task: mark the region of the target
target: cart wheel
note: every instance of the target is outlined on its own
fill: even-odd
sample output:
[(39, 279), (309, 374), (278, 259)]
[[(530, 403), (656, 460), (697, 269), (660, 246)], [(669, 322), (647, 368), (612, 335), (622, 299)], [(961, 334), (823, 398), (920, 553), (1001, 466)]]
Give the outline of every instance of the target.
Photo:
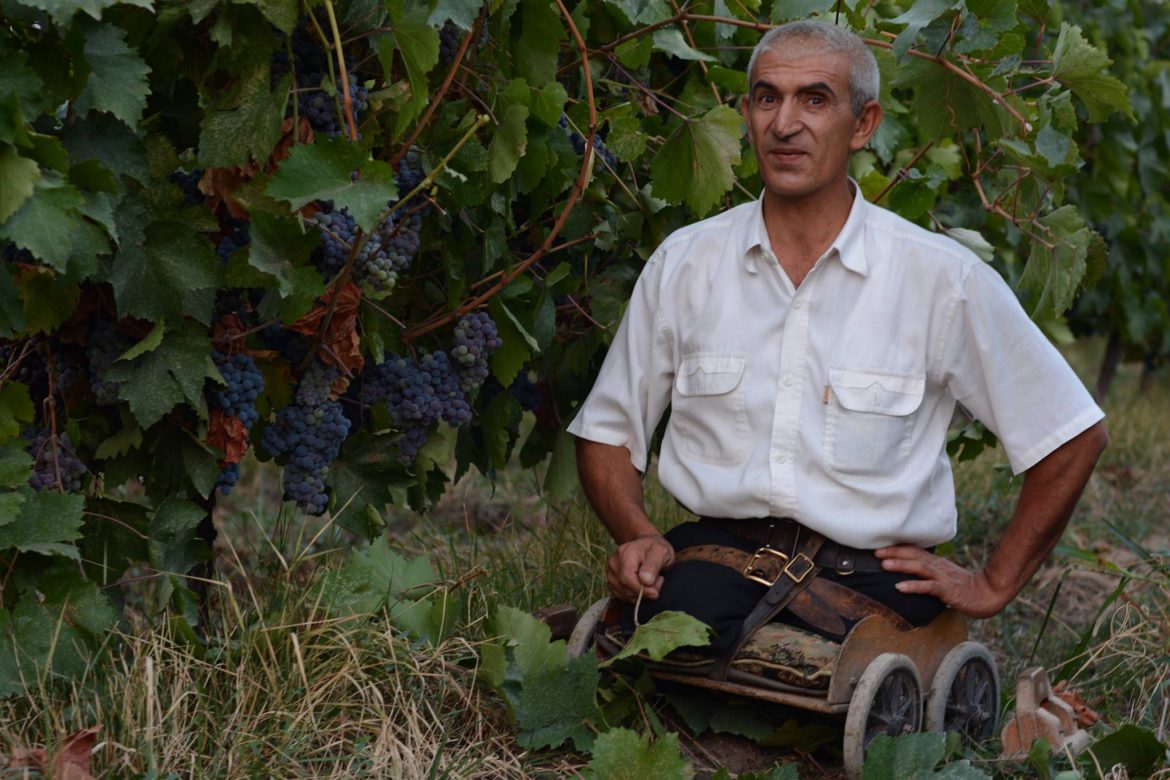
[(609, 605), (609, 598), (602, 598), (591, 605), (579, 618), (567, 642), (567, 653), (569, 658), (576, 658), (581, 656), (592, 647), (594, 634), (597, 625)]
[(979, 643), (969, 641), (960, 644), (950, 650), (943, 659), (932, 681), (926, 704), (926, 728), (930, 731), (944, 732), (957, 731), (969, 742), (979, 742), (990, 738), (996, 734), (1000, 697), (1000, 685), (995, 661), (987, 649)]
[(866, 667), (853, 693), (846, 718), (843, 748), (845, 768), (850, 777), (859, 777), (867, 748), (878, 735), (887, 734), (891, 736), (919, 731), (922, 721), (922, 688), (917, 670), (909, 658), (902, 654), (885, 653), (878, 656)]

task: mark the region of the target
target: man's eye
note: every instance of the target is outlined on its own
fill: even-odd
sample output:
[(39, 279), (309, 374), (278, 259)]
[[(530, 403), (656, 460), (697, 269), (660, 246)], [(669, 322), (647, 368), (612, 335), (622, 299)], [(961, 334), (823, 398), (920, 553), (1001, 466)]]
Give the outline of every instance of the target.
[(823, 96), (814, 95), (809, 97), (808, 101), (811, 105), (818, 106), (823, 105), (827, 102)]

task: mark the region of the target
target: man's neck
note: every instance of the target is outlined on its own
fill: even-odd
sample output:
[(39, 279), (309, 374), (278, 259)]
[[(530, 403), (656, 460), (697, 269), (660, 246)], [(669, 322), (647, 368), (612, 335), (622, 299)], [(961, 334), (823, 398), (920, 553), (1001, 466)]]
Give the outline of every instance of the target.
[(848, 179), (843, 179), (839, 185), (835, 184), (820, 191), (800, 198), (785, 198), (766, 191), (764, 195), (763, 216), (773, 253), (795, 286), (799, 286), (818, 260), (833, 243), (847, 220), (853, 204), (854, 195)]

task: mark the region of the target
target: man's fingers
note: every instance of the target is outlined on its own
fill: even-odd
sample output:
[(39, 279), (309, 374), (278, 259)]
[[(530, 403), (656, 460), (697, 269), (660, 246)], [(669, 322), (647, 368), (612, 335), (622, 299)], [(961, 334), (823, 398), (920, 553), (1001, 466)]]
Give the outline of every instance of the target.
[(667, 544), (655, 544), (648, 549), (639, 569), (639, 578), (641, 583), (650, 586), (661, 580), (660, 573), (673, 557), (673, 553)]

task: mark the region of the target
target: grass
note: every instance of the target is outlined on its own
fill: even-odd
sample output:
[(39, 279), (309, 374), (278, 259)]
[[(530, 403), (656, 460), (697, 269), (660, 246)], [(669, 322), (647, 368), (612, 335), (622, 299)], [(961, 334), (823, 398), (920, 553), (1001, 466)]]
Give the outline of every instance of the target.
[[(93, 765), (101, 777), (251, 778), (256, 777), (530, 778), (575, 776), (589, 759), (566, 751), (529, 752), (518, 746), (499, 700), (474, 682), (479, 645), (486, 637), (486, 618), (502, 603), (531, 611), (559, 602), (582, 608), (604, 595), (603, 565), (612, 543), (580, 499), (552, 507), (539, 498), (536, 474), (516, 471), (492, 486), (478, 476), (465, 477), (427, 518), (399, 512), (387, 518), (393, 545), (407, 555), (429, 555), (443, 581), (458, 584), (459, 621), (453, 636), (434, 645), (411, 642), (378, 617), (339, 618), (321, 607), (321, 574), (341, 565), (353, 540), (327, 521), (305, 520), (279, 510), (274, 471), (258, 467), (216, 517), (221, 533), (206, 640), (198, 643), (178, 626), (141, 619), (150, 598), (141, 598), (86, 676), (67, 685), (35, 686), (27, 695), (0, 702), (0, 753), (38, 746), (51, 752), (76, 730), (102, 725)], [(973, 632), (996, 653), (1005, 682), (1032, 663), (1060, 672), (1111, 727), (1130, 721), (1170, 739), (1170, 395), (1165, 381), (1139, 395), (1135, 376), (1123, 375), (1107, 404), (1111, 442), (1058, 551), (1025, 592), (999, 617), (973, 625)], [(957, 469), (961, 521), (953, 552), (961, 561), (981, 562), (1010, 512), (1015, 488), (998, 452), (989, 452)], [(721, 739), (684, 739), (689, 757), (701, 768), (712, 769), (741, 747)], [(686, 516), (651, 479), (646, 497), (651, 513), (666, 527)], [(834, 777), (833, 757), (799, 755), (802, 777)], [(978, 761), (983, 769), (1009, 775), (1016, 771), (986, 756)], [(149, 583), (126, 586), (130, 595), (149, 591)], [(0, 768), (0, 778), (32, 775)]]

